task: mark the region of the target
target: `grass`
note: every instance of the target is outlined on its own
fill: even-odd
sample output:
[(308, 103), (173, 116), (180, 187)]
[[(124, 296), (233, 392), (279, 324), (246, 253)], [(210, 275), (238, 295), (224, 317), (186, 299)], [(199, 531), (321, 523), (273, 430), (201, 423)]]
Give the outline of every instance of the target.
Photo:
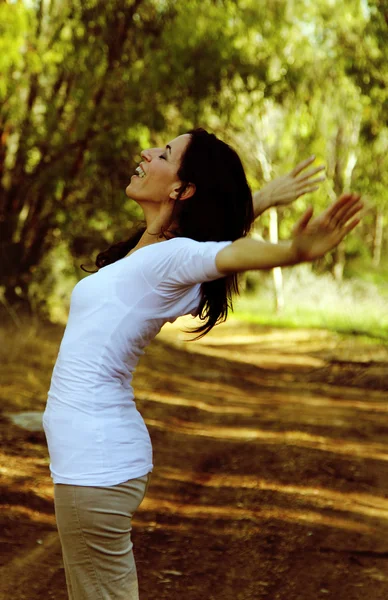
[[(271, 274), (252, 275), (252, 281), (256, 289), (255, 293), (245, 294), (236, 301), (234, 316), (242, 322), (281, 328), (325, 329), (334, 332), (353, 336), (351, 342), (362, 343), (367, 340), (373, 343), (377, 341), (385, 347), (388, 343), (388, 286), (385, 282), (378, 284), (369, 281), (352, 279), (338, 284), (328, 275), (315, 276), (307, 264), (283, 271), (285, 307), (278, 315), (273, 309), (274, 301)], [(0, 326), (0, 406), (3, 411), (43, 410), (46, 402), (52, 370), (57, 355), (64, 326), (45, 323), (32, 319), (20, 325), (10, 319), (7, 325)]]
[(234, 313), (235, 318), (242, 320), (246, 322), (285, 328), (305, 328), (326, 329), (334, 332), (362, 336), (372, 341), (377, 340), (388, 343), (388, 323), (381, 324), (373, 315), (369, 316), (353, 314), (351, 317), (347, 314), (336, 311), (327, 311), (316, 310), (309, 306), (304, 307), (296, 306), (289, 306), (280, 313), (273, 312), (268, 310), (268, 306), (261, 302), (253, 302), (245, 300), (246, 301), (240, 301)]
[(0, 377), (1, 381), (0, 392), (0, 405), (2, 411), (29, 410), (43, 410), (46, 403), (52, 370), (59, 348), (63, 327), (46, 324), (34, 320), (29, 323), (25, 323), (21, 329), (13, 323), (2, 326), (0, 330), (0, 336), (6, 343), (0, 344)]
[(269, 276), (256, 280), (256, 293), (245, 294), (235, 302), (234, 316), (246, 322), (289, 328), (319, 328), (341, 333), (363, 336), (388, 343), (388, 298), (386, 286), (377, 286), (371, 282), (359, 280), (352, 280), (336, 283), (330, 275), (315, 276), (305, 264), (301, 266), (284, 272), (284, 290), (285, 306), (279, 313), (274, 310), (274, 296), (271, 280)]
[[(0, 403), (1, 411), (14, 412), (44, 409), (46, 402), (53, 366), (56, 359), (64, 327), (34, 320), (18, 328), (14, 323), (0, 326), (0, 339), (4, 341), (0, 345)], [(360, 315), (350, 321), (348, 317), (335, 311), (326, 311), (322, 313), (318, 310), (287, 306), (286, 310), (280, 315), (271, 313), (264, 298), (261, 294), (258, 298), (246, 297), (241, 299), (235, 315), (238, 319), (266, 326), (294, 328), (324, 328), (343, 333), (357, 333), (369, 336), (365, 339), (358, 335), (357, 340), (346, 336), (342, 338), (352, 354), (365, 345), (365, 341), (376, 342), (376, 338), (388, 343), (388, 329), (386, 319), (384, 329), (374, 321), (371, 314), (369, 320), (359, 321)], [(179, 327), (176, 334), (182, 335)], [(250, 334), (249, 325), (245, 330)]]

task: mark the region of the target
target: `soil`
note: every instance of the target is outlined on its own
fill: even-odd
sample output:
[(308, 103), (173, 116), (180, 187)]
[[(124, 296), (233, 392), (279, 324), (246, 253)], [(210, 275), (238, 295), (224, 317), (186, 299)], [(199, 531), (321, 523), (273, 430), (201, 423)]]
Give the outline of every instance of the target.
[[(134, 540), (141, 600), (312, 600), (328, 598), (339, 600), (386, 600), (388, 593), (388, 348), (321, 331), (272, 329), (232, 322), (229, 326), (220, 326), (200, 342), (187, 343), (174, 327), (167, 329), (146, 352), (136, 373), (135, 384), (138, 406), (148, 425), (154, 445), (155, 466), (149, 491), (134, 520)], [(0, 599), (7, 600), (67, 599), (64, 574), (53, 510), (52, 490), (44, 434), (19, 428), (3, 415), (0, 420), (2, 476), (0, 486), (2, 507)]]

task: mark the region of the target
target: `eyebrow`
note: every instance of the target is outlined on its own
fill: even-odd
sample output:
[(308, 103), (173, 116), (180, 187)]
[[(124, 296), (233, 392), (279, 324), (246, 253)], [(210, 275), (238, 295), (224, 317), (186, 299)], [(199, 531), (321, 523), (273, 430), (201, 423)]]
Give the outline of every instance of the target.
[(166, 145), (166, 149), (168, 149), (170, 153), (171, 156), (171, 146), (170, 145)]

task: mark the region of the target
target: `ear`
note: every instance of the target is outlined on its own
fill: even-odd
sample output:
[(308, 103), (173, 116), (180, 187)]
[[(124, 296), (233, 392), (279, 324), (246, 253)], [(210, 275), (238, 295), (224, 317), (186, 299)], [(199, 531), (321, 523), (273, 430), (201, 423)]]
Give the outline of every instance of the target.
[(182, 184), (174, 188), (170, 194), (170, 198), (176, 200), (179, 196), (179, 200), (185, 200), (191, 197), (195, 194), (196, 188), (195, 184), (189, 183), (185, 185), (183, 192), (179, 195), (182, 189)]

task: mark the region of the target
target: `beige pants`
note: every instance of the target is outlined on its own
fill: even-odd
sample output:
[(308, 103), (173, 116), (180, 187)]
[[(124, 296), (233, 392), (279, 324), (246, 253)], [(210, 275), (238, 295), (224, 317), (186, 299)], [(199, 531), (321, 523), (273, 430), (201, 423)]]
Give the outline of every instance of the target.
[(149, 483), (149, 474), (112, 487), (95, 487), (58, 484), (54, 485), (55, 510), (58, 529), (61, 542), (69, 600), (138, 600), (138, 588), (136, 568), (132, 550), (131, 531), (131, 520), (134, 513), (144, 498)]

